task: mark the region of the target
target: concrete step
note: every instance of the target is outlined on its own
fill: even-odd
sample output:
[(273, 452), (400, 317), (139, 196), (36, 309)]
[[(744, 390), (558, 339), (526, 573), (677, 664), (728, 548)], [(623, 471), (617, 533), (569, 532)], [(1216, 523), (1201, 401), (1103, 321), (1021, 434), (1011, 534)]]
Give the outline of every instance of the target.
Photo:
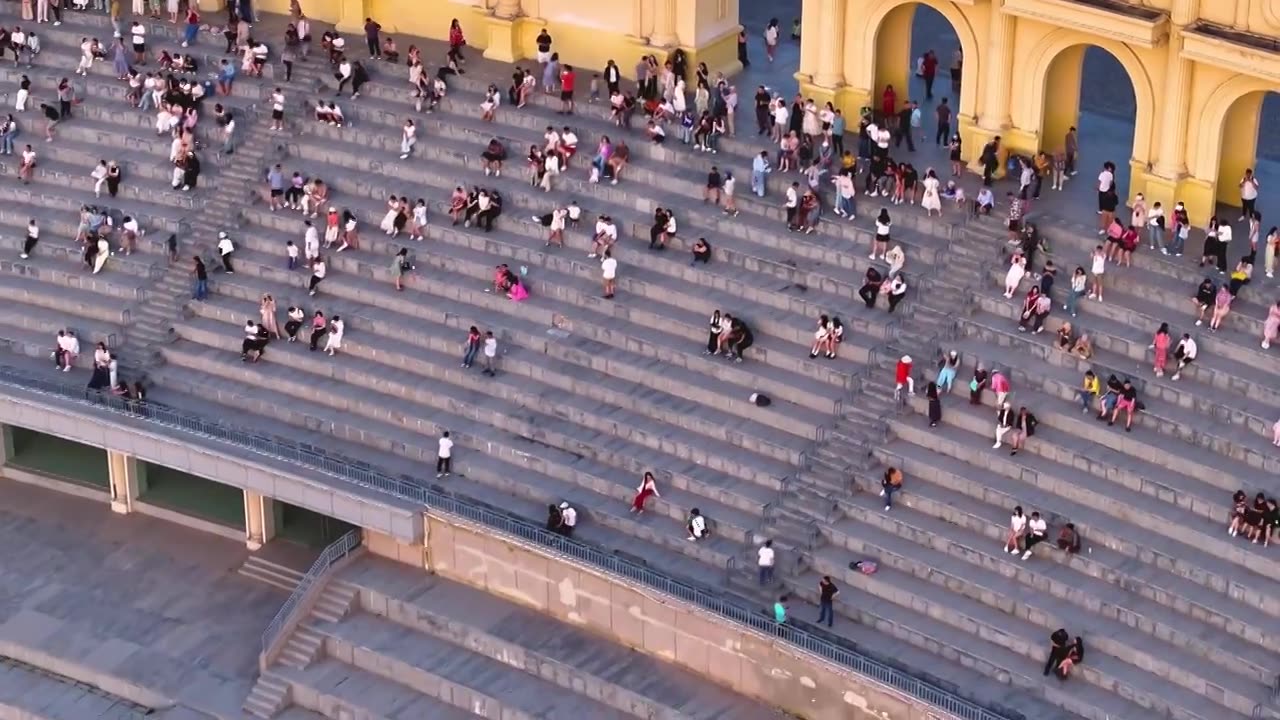
[(283, 565), (266, 560), (256, 555), (250, 555), (237, 570), (239, 574), (262, 583), (290, 592), (294, 591), (302, 579), (303, 573)]
[(470, 650), (371, 615), (360, 614), (336, 625), (315, 624), (315, 628), (325, 635), (333, 656), (356, 668), (397, 684), (414, 694), (439, 699), (469, 710), (496, 705), (505, 709), (503, 714), (522, 713), (529, 717), (564, 716), (621, 719), (630, 715), (577, 693), (567, 693), (552, 683)]
[(243, 707), (243, 711), (256, 718), (267, 720), (276, 716), (288, 703), (288, 684), (263, 673), (257, 680), (246, 699)]
[[(564, 452), (527, 441), (495, 443), (492, 428), (454, 415), (437, 414), (435, 421), (448, 428), (460, 448), (482, 437), (488, 454), (456, 453), (453, 476), (441, 481), (464, 496), (526, 518), (543, 518), (548, 504), (567, 500), (579, 509), (579, 525), (575, 535), (606, 548), (644, 548), (643, 555), (625, 552), (630, 558), (684, 577), (717, 577), (739, 546), (745, 530), (737, 529), (738, 539), (732, 541), (731, 524), (722, 527), (708, 504), (699, 500), (715, 534), (708, 541), (692, 543), (685, 540), (684, 522), (692, 495), (683, 495), (666, 480), (666, 469), (655, 468), (663, 497), (651, 502), (642, 516), (627, 512), (633, 491), (630, 476), (606, 496), (593, 489), (596, 485), (575, 484), (572, 480), (583, 472), (572, 465), (590, 466)], [(351, 414), (338, 412), (291, 397), (285, 406), (276, 395), (264, 395), (260, 387), (244, 385), (196, 370), (172, 365), (151, 374), (156, 385), (201, 398), (235, 408), (244, 423), (256, 416), (273, 418), (270, 432), (289, 434), (291, 425), (321, 429), (339, 441), (350, 438), (386, 453), (388, 463), (401, 456), (412, 461), (404, 464), (406, 476), (422, 477), (422, 467), (434, 464), (435, 444), (423, 439), (437, 436), (440, 425), (411, 431), (386, 422), (362, 419), (358, 427), (348, 424)], [(308, 442), (314, 442), (314, 434), (307, 432)]]
[[(1249, 480), (1247, 475), (1185, 474), (1170, 471), (1139, 456), (1132, 445), (1109, 446), (1083, 433), (1093, 431), (1095, 420), (1083, 419), (1079, 412), (1070, 417), (1046, 412), (1047, 403), (1031, 403), (1042, 422), (1036, 436), (1019, 456), (1050, 461), (1099, 478), (1105, 478), (1135, 492), (1185, 509), (1202, 507), (1216, 509), (1198, 511), (1217, 513), (1224, 529), (1230, 493), (1241, 484), (1249, 488), (1265, 486)], [(1244, 601), (1273, 615), (1280, 616), (1280, 604), (1274, 600), (1270, 568), (1274, 561), (1269, 553), (1256, 551), (1246, 544), (1225, 548), (1215, 545), (1215, 553), (1194, 555), (1195, 547), (1190, 544), (1158, 561), (1163, 566), (1219, 592)], [(942, 421), (947, 428), (954, 427), (985, 438), (993, 427), (994, 410), (954, 402), (944, 408)], [(989, 463), (990, 445), (970, 444), (963, 447), (963, 459), (981, 467)], [(1167, 543), (1159, 542), (1142, 548), (1142, 555), (1148, 557)], [(1236, 568), (1247, 568), (1246, 580), (1236, 579)], [(1215, 488), (1207, 483), (1219, 483), (1226, 486)], [(1175, 530), (1161, 527), (1166, 534)], [(1164, 450), (1158, 457), (1167, 459)]]
[(600, 639), (586, 632), (469, 587), (398, 567), (378, 558), (366, 558), (338, 574), (360, 585), (365, 609), (332, 629), (356, 642), (404, 634), (403, 643), (412, 645), (417, 637), (429, 637), (478, 654), (556, 685), (560, 694), (581, 693), (600, 700), (605, 705), (637, 717), (682, 717), (694, 720), (729, 717), (777, 718), (776, 712), (759, 706), (656, 658)]

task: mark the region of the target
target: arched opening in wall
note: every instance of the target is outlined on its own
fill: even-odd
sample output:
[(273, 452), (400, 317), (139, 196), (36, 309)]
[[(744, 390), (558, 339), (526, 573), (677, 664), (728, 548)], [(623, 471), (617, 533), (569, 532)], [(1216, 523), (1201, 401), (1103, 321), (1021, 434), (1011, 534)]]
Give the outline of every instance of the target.
[[(803, 0), (739, 0), (739, 21), (746, 35), (748, 65), (737, 79), (738, 90), (748, 100), (751, 92), (747, 89), (762, 84), (788, 99), (799, 90), (795, 75), (800, 66), (801, 43), (794, 38), (795, 24), (801, 20)], [(765, 31), (772, 19), (778, 20), (778, 39), (772, 62), (766, 54)], [(804, 29), (802, 25), (798, 31), (803, 35)]]
[(1243, 191), (1241, 183), (1247, 170), (1252, 170), (1257, 180), (1255, 209), (1263, 215), (1264, 233), (1268, 227), (1280, 223), (1280, 146), (1280, 92), (1252, 91), (1234, 100), (1226, 111), (1223, 122), (1219, 153), (1219, 166), (1217, 186), (1218, 216), (1234, 221), (1243, 218), (1243, 196), (1251, 194)]
[[(926, 2), (906, 2), (888, 11), (874, 32), (874, 68), (870, 106), (881, 114), (907, 112), (912, 101), (920, 108), (920, 128), (913, 139), (919, 150), (911, 161), (916, 164), (946, 166), (948, 136), (959, 134), (959, 117), (965, 113), (971, 113), (976, 87), (974, 77), (977, 58), (966, 58), (961, 39), (953, 20)], [(948, 119), (945, 127), (939, 122), (944, 115)]]
[[(1133, 155), (1137, 101), (1133, 77), (1117, 57), (1103, 47), (1081, 44), (1062, 49), (1050, 63), (1044, 78), (1043, 101), (1043, 118), (1040, 129), (1040, 148), (1049, 154), (1064, 153), (1079, 178), (1066, 183), (1065, 194), (1071, 205), (1094, 207), (1097, 201), (1097, 178), (1105, 162), (1114, 163), (1116, 189), (1122, 204), (1126, 201), (1130, 183), (1130, 160)], [(1076, 152), (1072, 157), (1068, 132), (1075, 127)]]

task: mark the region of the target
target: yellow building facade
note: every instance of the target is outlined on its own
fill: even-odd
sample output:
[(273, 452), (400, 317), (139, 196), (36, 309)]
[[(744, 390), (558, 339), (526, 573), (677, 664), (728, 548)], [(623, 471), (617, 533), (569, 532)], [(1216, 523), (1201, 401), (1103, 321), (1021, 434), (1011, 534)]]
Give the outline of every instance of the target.
[[(564, 62), (592, 72), (601, 72), (610, 58), (616, 61), (624, 76), (633, 77), (635, 64), (643, 55), (656, 54), (660, 60), (676, 48), (684, 48), (692, 65), (704, 61), (713, 72), (736, 73), (741, 67), (737, 60), (738, 0), (302, 0), (303, 11), (313, 20), (335, 24), (343, 32), (361, 32), (366, 17), (377, 19), (386, 32), (446, 41), (451, 19), (459, 19), (469, 44), (491, 59), (510, 62), (536, 57), (535, 39), (543, 27), (553, 36), (554, 48)], [(254, 0), (255, 12), (288, 14), (290, 0)], [(226, 0), (199, 0), (201, 9), (221, 10)]]
[[(1216, 202), (1239, 205), (1238, 184), (1244, 169), (1254, 164), (1261, 102), (1266, 93), (1280, 87), (1280, 3), (1276, 0), (804, 0), (804, 32), (798, 78), (804, 95), (831, 101), (854, 118), (862, 107), (878, 107), (883, 87), (908, 88), (913, 12), (919, 4), (937, 9), (953, 26), (964, 56), (959, 124), (967, 160), (974, 161), (987, 140), (999, 134), (1006, 150), (1020, 152), (1061, 150), (1067, 127), (1077, 124), (1084, 49), (1094, 45), (1113, 55), (1128, 74), (1136, 98), (1129, 195), (1144, 193), (1149, 201), (1185, 202), (1194, 222), (1205, 222)], [(941, 58), (940, 76), (945, 73), (949, 58)]]

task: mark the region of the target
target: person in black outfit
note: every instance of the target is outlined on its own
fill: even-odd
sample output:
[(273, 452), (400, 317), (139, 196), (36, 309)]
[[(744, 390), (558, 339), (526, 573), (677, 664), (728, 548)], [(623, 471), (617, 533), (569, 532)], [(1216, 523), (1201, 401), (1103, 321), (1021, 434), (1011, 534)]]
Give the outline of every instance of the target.
[(1069, 644), (1070, 638), (1069, 634), (1065, 629), (1059, 628), (1052, 633), (1050, 637), (1051, 643), (1050, 651), (1043, 670), (1043, 675), (1047, 677), (1056, 670), (1057, 666), (1066, 655), (1070, 646)]
[(754, 97), (754, 102), (755, 116), (758, 128), (758, 135), (764, 135), (769, 131), (772, 124), (772, 118), (770, 115), (768, 106), (771, 98), (769, 91), (762, 85), (758, 87)]
[(744, 358), (742, 353), (754, 343), (754, 336), (748, 325), (737, 318), (732, 318), (728, 345), (728, 357), (737, 362), (742, 362)]
[(897, 113), (897, 122), (894, 131), (895, 139), (894, 146), (899, 148), (905, 138), (909, 152), (915, 152), (914, 140), (912, 136), (911, 117), (915, 107), (914, 102), (908, 102), (904, 108)]
[(980, 158), (983, 168), (983, 185), (988, 187), (992, 186), (994, 173), (998, 170), (999, 164), (999, 156), (1000, 136), (996, 136), (984, 146)]
[(546, 530), (557, 533), (562, 532), (563, 519), (562, 514), (558, 506), (551, 503), (548, 507), (548, 515), (546, 523)]
[(882, 274), (874, 267), (869, 267), (866, 272), (864, 282), (858, 291), (859, 298), (862, 298), (868, 309), (873, 309), (879, 294), (881, 286), (884, 281)]

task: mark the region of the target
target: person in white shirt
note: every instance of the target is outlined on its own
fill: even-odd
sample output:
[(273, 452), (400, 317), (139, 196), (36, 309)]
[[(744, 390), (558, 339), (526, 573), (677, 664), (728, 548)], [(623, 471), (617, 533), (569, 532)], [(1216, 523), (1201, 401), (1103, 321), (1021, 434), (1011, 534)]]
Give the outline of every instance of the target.
[(558, 153), (554, 152), (548, 152), (545, 157), (543, 167), (544, 171), (539, 186), (546, 192), (550, 192), (551, 188), (552, 178), (559, 175), (561, 170), (561, 162)]
[(285, 98), (281, 88), (277, 87), (270, 96), (270, 100), (272, 107), (272, 119), (270, 129), (273, 131), (284, 131), (284, 122)]
[(217, 246), (224, 269), (227, 274), (234, 274), (232, 262), (232, 256), (235, 249), (234, 243), (226, 232), (219, 232)]
[(571, 157), (576, 153), (579, 140), (575, 133), (571, 129), (566, 126), (560, 134), (558, 150), (563, 157), (564, 170), (568, 170)]
[(318, 290), (318, 287), (327, 273), (327, 267), (322, 257), (317, 257), (312, 264), (312, 275), (309, 284), (309, 296), (315, 296)]
[(566, 209), (567, 212), (568, 226), (576, 229), (581, 219), (581, 208), (576, 201), (571, 201)]
[(136, 20), (131, 25), (130, 31), (132, 47), (135, 57), (135, 64), (140, 65), (145, 64), (146, 58), (146, 36), (147, 32), (146, 27)]
[(57, 347), (55, 353), (55, 361), (58, 368), (64, 372), (70, 371), (79, 353), (79, 343), (73, 331), (67, 330), (59, 330), (57, 338)]
[(329, 329), (324, 350), (328, 355), (333, 356), (340, 350), (345, 330), (345, 324), (339, 315), (334, 315), (329, 324)]
[(690, 517), (687, 524), (688, 538), (689, 541), (698, 541), (706, 538), (708, 534), (707, 529), (706, 521), (697, 507), (690, 510)]
[(408, 158), (416, 142), (416, 137), (417, 129), (412, 119), (406, 119), (402, 129), (402, 138), (400, 160), (408, 159)]
[(780, 142), (787, 132), (790, 113), (784, 101), (778, 99), (773, 112), (774, 124), (771, 136), (771, 140), (776, 143)]
[(772, 540), (766, 540), (762, 546), (758, 549), (758, 567), (759, 585), (764, 586), (772, 583), (774, 576), (775, 552), (772, 547)]
[(617, 267), (617, 260), (612, 257), (610, 250), (606, 249), (603, 253), (603, 259), (601, 264), (603, 284), (603, 297), (610, 300), (614, 297)]
[(27, 259), (30, 254), (34, 249), (39, 239), (40, 230), (35, 219), (31, 218), (28, 223), (26, 236), (20, 258)]
[(488, 375), (492, 377), (496, 375), (496, 360), (498, 343), (492, 331), (487, 331), (483, 343), (483, 366), (482, 374)]
[(451, 474), (451, 462), (452, 448), (454, 444), (449, 432), (445, 431), (442, 436), (438, 441), (438, 449), (436, 469), (436, 477), (440, 478)]
[(1023, 561), (1027, 559), (1031, 556), (1033, 547), (1037, 544), (1045, 539), (1047, 534), (1047, 524), (1038, 512), (1033, 512), (1027, 524), (1027, 532), (1025, 536), (1025, 551), (1022, 556)]
[(576, 510), (567, 501), (561, 503), (559, 506), (561, 521), (559, 531), (567, 537), (572, 537), (577, 518)]
[(1190, 364), (1196, 359), (1198, 352), (1198, 347), (1196, 341), (1188, 334), (1184, 334), (1174, 350), (1173, 355), (1178, 362), (1177, 367), (1170, 380), (1178, 380), (1183, 369)]
[(608, 252), (617, 240), (618, 236), (617, 227), (609, 216), (601, 216), (597, 221), (593, 238), (593, 246), (588, 258), (595, 258), (599, 255)]
[(1240, 218), (1241, 222), (1253, 217), (1259, 189), (1259, 182), (1252, 168), (1247, 168), (1239, 184), (1242, 204), (1242, 214)]
[(143, 233), (137, 220), (131, 216), (124, 216), (121, 227), (121, 241), (120, 251), (127, 256), (131, 255), (136, 246), (137, 240)]
[(1027, 519), (1021, 506), (1016, 506), (1013, 511), (1010, 521), (1010, 525), (1004, 549), (1011, 554), (1017, 554), (1021, 551), (1020, 544), (1025, 534), (1027, 523)]
[(305, 221), (306, 228), (304, 236), (304, 258), (309, 266), (320, 256), (320, 235), (318, 230), (310, 220)]
[(797, 219), (799, 204), (799, 183), (793, 182), (786, 190), (784, 204), (786, 224), (788, 229), (793, 231), (798, 228)]

